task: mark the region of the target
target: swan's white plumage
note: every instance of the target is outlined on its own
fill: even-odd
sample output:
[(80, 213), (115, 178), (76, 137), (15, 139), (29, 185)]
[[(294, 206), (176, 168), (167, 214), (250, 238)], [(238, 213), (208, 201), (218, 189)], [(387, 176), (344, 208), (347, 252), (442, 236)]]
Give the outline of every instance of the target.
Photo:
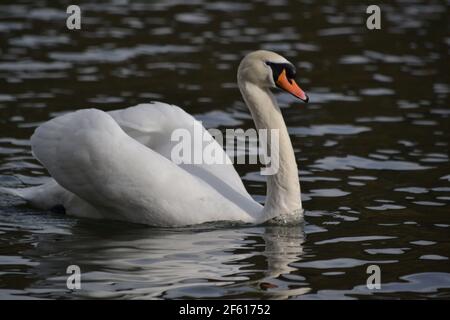
[(208, 164), (204, 163), (196, 164), (192, 163), (188, 164), (180, 164), (181, 167), (218, 188), (222, 188), (224, 184), (251, 200), (252, 199), (246, 190), (238, 174), (221, 146), (215, 141), (204, 127), (192, 116), (177, 106), (167, 104), (159, 102), (153, 102), (149, 104), (142, 104), (125, 109), (113, 111), (109, 113), (126, 133), (136, 140), (167, 158), (171, 158), (170, 154), (177, 141), (171, 141), (171, 135), (175, 129), (185, 129), (192, 137), (199, 134), (194, 131), (194, 125), (201, 129), (201, 135), (209, 137), (214, 149), (214, 153), (220, 158), (227, 158), (229, 161), (222, 164)]
[[(291, 221), (297, 221), (303, 217), (297, 166), (290, 138), (279, 107), (270, 91), (275, 86), (273, 78), (275, 74), (267, 62), (286, 63), (286, 59), (272, 52), (260, 50), (250, 53), (241, 61), (238, 71), (238, 85), (258, 129), (279, 130), (278, 171), (267, 178), (267, 199), (264, 207), (252, 199), (222, 148), (194, 118), (178, 107), (160, 103), (150, 103), (108, 113), (95, 109), (86, 109), (67, 114), (49, 121), (37, 128), (31, 140), (32, 150), (36, 157), (47, 169), (53, 178), (48, 183), (41, 186), (23, 189), (0, 189), (19, 196), (41, 209), (49, 209), (53, 206), (62, 205), (68, 214), (82, 217), (114, 219), (159, 226), (176, 226), (196, 224), (211, 221), (230, 220), (257, 223), (277, 217)], [(208, 137), (210, 142), (202, 142), (201, 147), (211, 146), (217, 156), (229, 160), (222, 164), (177, 164), (171, 161), (171, 153), (176, 142), (171, 140), (171, 136), (175, 129), (185, 129), (194, 138)]]
[(59, 185), (85, 201), (79, 201), (67, 196), (64, 206), (68, 212), (77, 215), (89, 216), (91, 206), (93, 216), (163, 226), (170, 226), (194, 224), (216, 220), (238, 220), (246, 222), (256, 222), (257, 213), (263, 208), (252, 199), (245, 190), (239, 177), (231, 165), (214, 166), (202, 165), (192, 165), (178, 166), (167, 158), (167, 154), (160, 154), (157, 150), (167, 150), (165, 144), (171, 144), (169, 133), (176, 127), (189, 127), (195, 119), (185, 113), (179, 108), (164, 104), (149, 104), (109, 113), (94, 109), (80, 110), (51, 120), (39, 127), (31, 138), (32, 149), (35, 156), (46, 168)]

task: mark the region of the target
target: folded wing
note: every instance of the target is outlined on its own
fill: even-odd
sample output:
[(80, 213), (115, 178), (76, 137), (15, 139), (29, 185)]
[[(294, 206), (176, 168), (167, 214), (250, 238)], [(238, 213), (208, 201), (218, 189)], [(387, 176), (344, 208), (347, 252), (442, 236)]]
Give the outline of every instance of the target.
[[(51, 120), (39, 127), (32, 136), (31, 142), (34, 155), (45, 166), (57, 183), (98, 209), (101, 214), (110, 218), (154, 225), (183, 225), (215, 220), (227, 220), (231, 219), (249, 221), (253, 219), (246, 213), (255, 211), (259, 206), (239, 195), (235, 188), (231, 187), (224, 194), (210, 185), (206, 179), (202, 179), (174, 163), (162, 154), (146, 146), (152, 146), (157, 149), (164, 148), (161, 144), (164, 136), (163, 131), (168, 129), (163, 126), (150, 128), (147, 123), (138, 122), (137, 112), (132, 117), (124, 112), (110, 115), (97, 109), (84, 109)], [(199, 170), (219, 179), (219, 175), (214, 175), (214, 170)], [(118, 125), (122, 123), (128, 134)]]

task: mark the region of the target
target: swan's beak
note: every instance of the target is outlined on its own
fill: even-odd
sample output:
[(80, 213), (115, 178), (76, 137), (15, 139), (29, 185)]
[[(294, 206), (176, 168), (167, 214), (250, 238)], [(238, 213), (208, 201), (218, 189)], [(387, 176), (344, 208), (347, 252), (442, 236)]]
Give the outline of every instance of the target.
[(280, 74), (276, 82), (277, 86), (282, 89), (305, 102), (306, 104), (309, 100), (308, 96), (305, 93), (297, 84), (293, 79), (288, 79), (286, 75), (286, 71), (284, 68), (283, 70)]

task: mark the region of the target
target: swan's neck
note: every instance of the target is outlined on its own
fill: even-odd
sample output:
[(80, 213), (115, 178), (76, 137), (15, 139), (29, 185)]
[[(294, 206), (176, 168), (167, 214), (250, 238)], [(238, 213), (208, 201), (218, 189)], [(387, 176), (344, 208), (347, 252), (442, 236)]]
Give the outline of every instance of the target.
[(276, 129), (279, 135), (278, 164), (278, 169), (275, 174), (267, 175), (267, 195), (263, 213), (265, 219), (269, 219), (283, 215), (302, 214), (302, 209), (301, 196), (297, 165), (291, 141), (283, 118), (280, 110), (272, 94), (269, 89), (265, 89), (248, 82), (239, 82), (239, 87), (246, 103), (249, 108), (255, 123), (256, 129)]

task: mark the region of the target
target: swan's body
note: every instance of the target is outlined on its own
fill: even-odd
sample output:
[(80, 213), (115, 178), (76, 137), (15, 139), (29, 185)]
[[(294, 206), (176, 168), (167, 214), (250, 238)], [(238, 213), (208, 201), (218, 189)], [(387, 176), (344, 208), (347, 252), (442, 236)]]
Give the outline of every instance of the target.
[[(47, 209), (62, 205), (68, 214), (81, 217), (121, 220), (158, 226), (178, 226), (225, 220), (260, 223), (281, 215), (292, 215), (301, 218), (302, 210), (297, 167), (293, 150), (282, 115), (270, 90), (279, 74), (285, 80), (286, 69), (275, 71), (281, 66), (291, 66), (289, 62), (277, 54), (266, 51), (257, 51), (250, 54), (242, 61), (238, 71), (238, 85), (253, 116), (257, 129), (279, 129), (279, 169), (276, 174), (268, 177), (266, 206), (259, 205), (247, 192), (239, 176), (231, 164), (176, 164), (171, 161), (170, 154), (175, 142), (171, 141), (171, 135), (174, 129), (183, 128), (194, 134), (193, 127), (199, 123), (180, 108), (162, 103), (144, 104), (107, 113), (96, 109), (81, 110), (52, 119), (37, 128), (31, 139), (32, 150), (36, 158), (47, 168), (53, 179), (41, 186), (23, 189), (6, 190), (22, 197), (36, 207)], [(306, 98), (301, 89), (282, 87), (295, 95)], [(227, 157), (221, 146), (214, 141), (214, 151)], [(203, 134), (210, 135), (202, 126)], [(288, 85), (294, 86), (289, 78)]]

